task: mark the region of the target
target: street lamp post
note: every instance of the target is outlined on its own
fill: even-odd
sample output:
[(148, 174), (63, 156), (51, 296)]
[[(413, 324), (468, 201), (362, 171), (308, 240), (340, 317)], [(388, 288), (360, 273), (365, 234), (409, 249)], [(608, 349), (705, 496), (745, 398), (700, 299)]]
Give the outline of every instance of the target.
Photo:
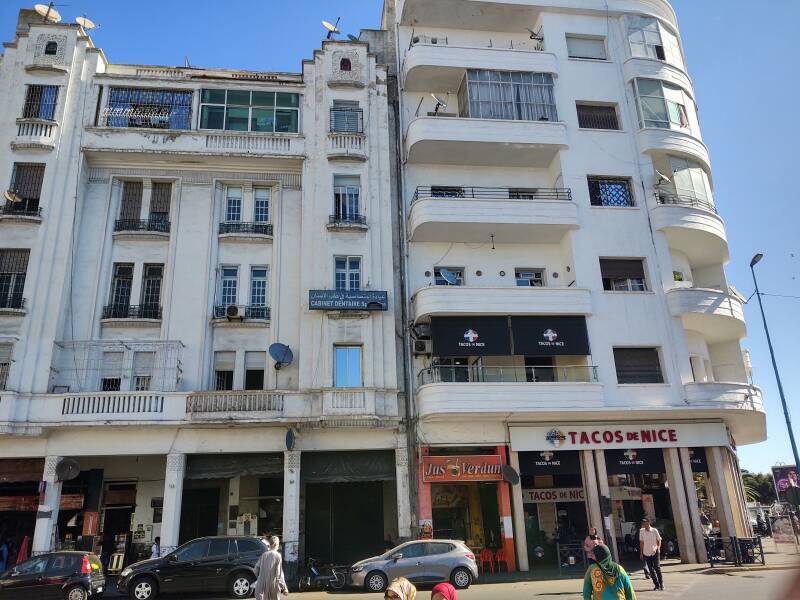
[(769, 350), (773, 367), (782, 404), (789, 437), (794, 457), (796, 467), (800, 467), (800, 459), (792, 428), (791, 419), (783, 389), (778, 369), (762, 302), (754, 267), (763, 259), (763, 253), (758, 253), (751, 259), (750, 266), (755, 288), (755, 295), (757, 296)]

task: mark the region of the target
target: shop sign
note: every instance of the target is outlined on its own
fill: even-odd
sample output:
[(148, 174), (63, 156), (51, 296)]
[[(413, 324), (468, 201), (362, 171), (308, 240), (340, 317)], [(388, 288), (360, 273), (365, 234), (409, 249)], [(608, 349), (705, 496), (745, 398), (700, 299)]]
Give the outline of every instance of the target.
[(511, 352), (510, 340), (507, 317), (432, 317), (431, 322), (431, 336), (434, 355), (442, 357), (467, 356), (509, 356)]
[(643, 497), (641, 488), (626, 486), (611, 486), (609, 489), (611, 500), (630, 501), (635, 501), (642, 500)]
[(309, 290), (309, 310), (335, 310), (384, 311), (388, 310), (388, 291), (343, 290)]
[(666, 470), (664, 465), (663, 452), (660, 448), (632, 449), (622, 450), (609, 450), (605, 452), (606, 471), (608, 475), (617, 474), (634, 474), (647, 473), (651, 474), (664, 473)]
[(583, 488), (553, 488), (549, 489), (522, 489), (523, 503), (540, 503), (563, 502), (585, 502), (585, 493)]
[[(38, 510), (40, 500), (38, 496), (4, 496), (0, 498), (0, 512), (34, 512)], [(60, 502), (60, 510), (78, 510), (83, 507), (84, 497), (82, 494), (62, 494)]]
[(708, 469), (705, 448), (701, 447), (688, 448), (689, 460), (691, 467), (693, 473), (708, 473)]
[(784, 503), (789, 503), (795, 505), (800, 505), (800, 486), (798, 486), (797, 466), (791, 465), (772, 466), (772, 472), (779, 502)]
[(423, 456), (423, 481), (432, 483), (447, 482), (498, 481), (503, 481), (502, 468), (502, 459), (500, 455), (470, 455), (466, 456)]
[(797, 541), (790, 517), (786, 516), (773, 517), (771, 523), (772, 537), (775, 544), (787, 544), (796, 545)]
[(530, 356), (535, 355), (563, 355), (584, 356), (590, 354), (588, 335), (585, 317), (580, 316), (523, 316), (511, 318), (512, 335), (514, 344), (514, 354)]
[(571, 450), (580, 449), (625, 449), (708, 446), (728, 446), (728, 434), (725, 425), (721, 423), (692, 423), (688, 424), (636, 424), (632, 425), (604, 424), (581, 426), (558, 425), (535, 427), (510, 427), (512, 448), (517, 451)]
[(581, 471), (578, 452), (574, 451), (558, 451), (547, 450), (540, 452), (519, 452), (520, 471), (522, 475), (570, 474), (580, 475)]

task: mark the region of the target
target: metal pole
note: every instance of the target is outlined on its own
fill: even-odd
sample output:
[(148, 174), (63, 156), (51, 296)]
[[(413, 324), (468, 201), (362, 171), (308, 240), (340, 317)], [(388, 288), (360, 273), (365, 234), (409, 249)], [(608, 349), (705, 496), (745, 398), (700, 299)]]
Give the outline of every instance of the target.
[(784, 393), (777, 365), (765, 314), (754, 268), (755, 264), (751, 263), (750, 267), (755, 287), (755, 293), (757, 297), (761, 313), (767, 341), (772, 363), (782, 404), (789, 437), (793, 452), (795, 463), (795, 468), (800, 467), (800, 459), (792, 428), (791, 419)]

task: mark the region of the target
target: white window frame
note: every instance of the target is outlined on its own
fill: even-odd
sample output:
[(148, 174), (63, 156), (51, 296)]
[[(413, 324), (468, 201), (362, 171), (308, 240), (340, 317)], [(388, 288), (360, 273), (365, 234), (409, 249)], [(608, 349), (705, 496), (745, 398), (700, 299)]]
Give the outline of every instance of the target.
[[(249, 305), (252, 307), (264, 307), (268, 306), (269, 300), (269, 266), (262, 266), (252, 265), (250, 268), (250, 286)], [(254, 300), (255, 283), (263, 281), (263, 304), (256, 304)], [(254, 275), (256, 271), (264, 271), (264, 276), (258, 278)]]
[[(253, 219), (254, 223), (263, 224), (267, 224), (271, 222), (271, 210), (272, 188), (268, 187), (258, 186), (253, 188)], [(260, 219), (259, 216), (259, 202), (264, 202), (265, 206), (265, 212), (266, 218)], [(264, 194), (264, 197), (259, 198), (259, 194)]]
[[(334, 347), (333, 374), (333, 387), (338, 388), (350, 389), (363, 387), (364, 376), (363, 367), (363, 359), (364, 353), (363, 346), (358, 344), (336, 344)], [(337, 379), (337, 369), (339, 358), (338, 350), (358, 350), (358, 382), (353, 386), (350, 381), (342, 385)]]
[[(362, 269), (363, 271), (363, 261), (361, 256), (350, 255), (346, 256), (342, 255), (338, 255), (334, 257), (334, 289), (344, 291), (357, 291), (361, 290), (363, 282)], [(340, 273), (345, 275), (345, 288), (339, 287), (338, 281)], [(336, 263), (341, 260), (345, 260), (345, 268), (340, 270)], [(357, 269), (351, 268), (351, 261), (357, 261), (358, 265)], [(358, 282), (354, 288), (354, 277), (357, 277)]]
[[(544, 268), (515, 268), (515, 282), (517, 287), (546, 287), (546, 281), (545, 276), (546, 272)], [(521, 281), (527, 281), (528, 283), (521, 285)], [(530, 277), (526, 277), (526, 275), (530, 275)]]
[[(223, 221), (229, 223), (237, 223), (242, 221), (244, 198), (244, 190), (242, 186), (230, 185), (232, 186), (225, 186), (225, 195), (224, 216)], [(238, 201), (238, 218), (234, 219), (231, 218), (231, 210), (232, 202), (230, 201)], [(238, 198), (229, 194), (233, 190), (239, 190), (239, 194)]]
[[(220, 268), (218, 296), (219, 300), (219, 306), (238, 305), (239, 291), (239, 265), (222, 265)], [(232, 302), (225, 300), (226, 296), (226, 288), (225, 284), (229, 281), (234, 281), (234, 297)], [(226, 270), (231, 270), (235, 271), (235, 277), (225, 273)]]
[[(568, 58), (576, 60), (606, 61), (609, 59), (608, 54), (608, 49), (605, 37), (581, 34), (566, 33), (565, 37), (566, 39)], [(570, 40), (574, 40), (578, 42), (595, 42), (602, 46), (602, 56), (593, 57), (591, 56), (579, 56), (573, 53), (573, 51), (570, 47)]]
[[(687, 106), (694, 100), (681, 88), (656, 79), (642, 78), (637, 78), (633, 81), (640, 128), (653, 128), (670, 129), (691, 132), (692, 126)], [(642, 101), (643, 97), (654, 100), (660, 100), (663, 105), (665, 120), (646, 119)], [(642, 94), (640, 82), (645, 80), (659, 85), (660, 95)], [(680, 92), (683, 102), (678, 102), (669, 98), (667, 90), (671, 92)]]

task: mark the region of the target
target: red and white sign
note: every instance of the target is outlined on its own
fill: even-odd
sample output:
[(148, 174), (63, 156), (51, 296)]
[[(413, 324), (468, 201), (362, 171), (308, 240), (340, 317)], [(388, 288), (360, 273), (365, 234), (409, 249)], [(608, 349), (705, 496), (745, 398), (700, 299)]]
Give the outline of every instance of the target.
[(522, 489), (523, 503), (541, 503), (564, 502), (585, 502), (585, 493), (583, 488), (553, 488), (549, 489)]
[[(0, 512), (30, 512), (37, 511), (40, 503), (39, 496), (4, 496), (0, 498)], [(78, 510), (83, 507), (84, 497), (82, 494), (62, 494), (60, 502), (60, 509), (65, 510)]]
[(544, 451), (548, 450), (611, 449), (687, 447), (728, 446), (727, 429), (723, 423), (670, 424), (660, 423), (656, 424), (602, 424), (575, 426), (559, 424), (539, 427), (510, 427), (511, 445), (515, 451)]
[(423, 482), (448, 482), (452, 483), (478, 481), (502, 481), (502, 459), (500, 455), (477, 455), (473, 456), (423, 456)]

